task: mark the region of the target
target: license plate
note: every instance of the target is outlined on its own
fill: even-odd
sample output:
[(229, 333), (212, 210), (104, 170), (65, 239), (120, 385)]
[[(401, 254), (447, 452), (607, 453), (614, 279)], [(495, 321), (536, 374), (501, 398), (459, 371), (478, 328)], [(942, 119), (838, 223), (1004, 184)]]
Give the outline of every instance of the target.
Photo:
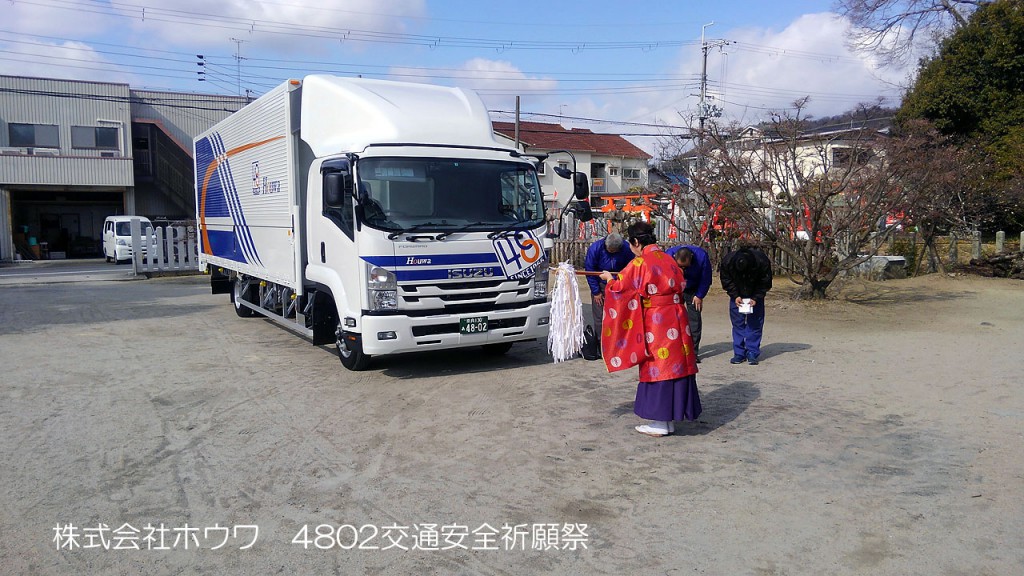
[(460, 318), (460, 334), (474, 334), (487, 332), (488, 328), (488, 318), (486, 316), (482, 317)]

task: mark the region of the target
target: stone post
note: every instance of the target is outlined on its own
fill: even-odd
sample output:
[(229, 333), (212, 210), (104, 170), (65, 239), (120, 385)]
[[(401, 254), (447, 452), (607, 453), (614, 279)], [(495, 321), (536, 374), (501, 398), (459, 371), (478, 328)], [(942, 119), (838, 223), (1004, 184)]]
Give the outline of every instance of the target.
[(1004, 251), (1005, 243), (1005, 231), (998, 231), (996, 234), (996, 253), (1001, 255)]
[(981, 260), (981, 233), (978, 229), (973, 231), (972, 250), (972, 259)]
[(949, 239), (950, 244), (949, 247), (949, 259), (952, 266), (958, 266), (958, 239), (956, 233), (951, 233)]

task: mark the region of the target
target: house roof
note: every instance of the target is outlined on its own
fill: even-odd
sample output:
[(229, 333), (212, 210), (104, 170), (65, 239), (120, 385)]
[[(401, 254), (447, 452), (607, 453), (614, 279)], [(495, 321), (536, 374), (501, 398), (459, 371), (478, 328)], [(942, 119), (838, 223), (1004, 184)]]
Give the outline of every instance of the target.
[[(577, 128), (567, 129), (558, 124), (534, 122), (519, 122), (519, 140), (528, 147), (551, 150), (562, 149), (573, 151), (586, 151), (596, 154), (648, 160), (653, 157), (618, 134), (597, 134), (588, 129)], [(515, 126), (513, 122), (492, 122), (494, 131), (511, 139), (515, 137)]]
[[(817, 139), (834, 137), (849, 134), (857, 134), (865, 132), (875, 132), (883, 135), (888, 134), (892, 123), (892, 117), (878, 117), (880, 118), (861, 119), (834, 124), (811, 126), (801, 132), (798, 138), (805, 139)], [(745, 139), (762, 137), (769, 140), (781, 140), (786, 139), (768, 123), (757, 126), (749, 126), (741, 130), (734, 138), (739, 139)]]

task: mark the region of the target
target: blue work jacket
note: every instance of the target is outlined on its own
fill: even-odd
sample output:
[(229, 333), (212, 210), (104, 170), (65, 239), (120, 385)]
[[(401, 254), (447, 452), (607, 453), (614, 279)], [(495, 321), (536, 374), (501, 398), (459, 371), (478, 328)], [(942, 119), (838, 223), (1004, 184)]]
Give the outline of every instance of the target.
[[(589, 248), (585, 258), (584, 267), (585, 271), (599, 271), (620, 272), (629, 262), (633, 261), (634, 256), (628, 245), (624, 243), (617, 253), (610, 253), (605, 247), (605, 237), (593, 242)], [(593, 295), (602, 293), (606, 283), (597, 276), (587, 276), (587, 280)]]

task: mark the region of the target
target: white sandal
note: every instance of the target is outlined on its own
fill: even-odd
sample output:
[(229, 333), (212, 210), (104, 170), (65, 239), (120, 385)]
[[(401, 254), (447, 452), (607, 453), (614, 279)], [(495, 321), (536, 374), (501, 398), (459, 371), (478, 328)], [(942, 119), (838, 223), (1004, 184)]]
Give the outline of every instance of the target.
[(671, 431), (667, 428), (660, 428), (652, 426), (648, 424), (643, 424), (635, 427), (636, 431), (649, 436), (656, 437), (662, 437), (668, 435)]

